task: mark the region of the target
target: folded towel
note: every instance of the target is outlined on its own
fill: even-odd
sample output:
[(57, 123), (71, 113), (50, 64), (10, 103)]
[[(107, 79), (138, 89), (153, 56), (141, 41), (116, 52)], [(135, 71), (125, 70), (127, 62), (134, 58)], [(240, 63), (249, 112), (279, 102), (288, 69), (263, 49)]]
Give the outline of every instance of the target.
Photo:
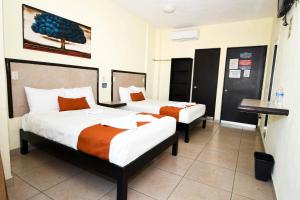
[(112, 127), (122, 129), (133, 129), (137, 128), (136, 118), (135, 115), (128, 115), (130, 116), (115, 118), (109, 119), (105, 119), (101, 121), (101, 125), (111, 126)]
[(136, 122), (152, 122), (158, 120), (158, 118), (154, 117), (151, 115), (138, 114), (137, 116), (136, 114)]
[(166, 106), (181, 108), (187, 108), (185, 107), (196, 105), (196, 103), (192, 103), (182, 102), (173, 102), (169, 104)]

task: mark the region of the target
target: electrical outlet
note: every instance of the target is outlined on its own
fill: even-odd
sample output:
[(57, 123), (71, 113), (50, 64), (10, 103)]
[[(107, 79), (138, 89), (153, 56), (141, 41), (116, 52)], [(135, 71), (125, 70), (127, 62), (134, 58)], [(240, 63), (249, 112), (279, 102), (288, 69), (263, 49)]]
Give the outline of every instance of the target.
[(14, 80), (18, 80), (19, 79), (18, 72), (16, 71), (12, 71), (11, 74), (11, 79)]
[(102, 88), (107, 88), (107, 83), (102, 83)]

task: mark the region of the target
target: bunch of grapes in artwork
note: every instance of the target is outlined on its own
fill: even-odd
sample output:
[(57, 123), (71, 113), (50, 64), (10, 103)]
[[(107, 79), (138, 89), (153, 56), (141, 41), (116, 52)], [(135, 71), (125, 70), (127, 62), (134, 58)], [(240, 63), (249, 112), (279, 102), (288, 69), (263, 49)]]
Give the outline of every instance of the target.
[(34, 18), (35, 22), (33, 23), (31, 27), (34, 32), (49, 36), (50, 37), (56, 38), (61, 40), (61, 48), (65, 50), (65, 42), (68, 41), (75, 43), (84, 44), (86, 43), (86, 38), (83, 31), (77, 23), (71, 21), (61, 17), (48, 13), (40, 13), (42, 14), (37, 14)]

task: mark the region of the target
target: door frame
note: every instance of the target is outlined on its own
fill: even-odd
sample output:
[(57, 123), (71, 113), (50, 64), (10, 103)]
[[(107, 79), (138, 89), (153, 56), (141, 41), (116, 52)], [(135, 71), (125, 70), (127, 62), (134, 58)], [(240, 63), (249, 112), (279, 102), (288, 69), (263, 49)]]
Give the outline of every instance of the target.
[[(222, 120), (223, 106), (224, 94), (225, 86), (226, 70), (227, 64), (227, 60), (228, 50), (231, 49), (246, 48), (263, 47), (265, 48), (266, 52), (264, 56), (264, 69), (262, 74), (263, 80), (262, 78), (259, 94), (261, 100), (265, 75), (266, 65), (267, 60), (266, 60), (268, 52), (268, 45), (257, 45), (253, 46), (249, 46), (231, 47), (227, 47), (226, 52), (225, 60), (224, 75), (222, 91), (221, 109), (220, 116), (220, 123), (222, 123), (222, 121), (226, 123), (230, 121)], [(251, 124), (242, 123), (236, 122), (232, 122), (232, 124), (237, 123), (242, 126), (249, 127), (249, 124), (251, 127)], [(259, 123), (259, 121), (256, 126), (257, 127)]]
[[(268, 101), (272, 100), (271, 99), (273, 86), (275, 71), (277, 58), (278, 49), (278, 45), (276, 44), (274, 45), (273, 56), (272, 63), (271, 76), (269, 81), (270, 85), (269, 86), (268, 97)], [(267, 127), (268, 125), (268, 120), (269, 116), (267, 115), (266, 114), (265, 119), (264, 126)]]
[(220, 79), (220, 70), (222, 54), (222, 47), (212, 47), (210, 48), (195, 48), (194, 53), (193, 65), (192, 74), (191, 86), (190, 101), (191, 103), (193, 100), (193, 95), (194, 79), (195, 63), (196, 51), (199, 50), (216, 50), (214, 49), (220, 50), (219, 59), (219, 65), (218, 70), (217, 83), (216, 94), (215, 105), (214, 116), (207, 117), (211, 119), (211, 120), (215, 120), (216, 116), (217, 99), (218, 95), (218, 86)]

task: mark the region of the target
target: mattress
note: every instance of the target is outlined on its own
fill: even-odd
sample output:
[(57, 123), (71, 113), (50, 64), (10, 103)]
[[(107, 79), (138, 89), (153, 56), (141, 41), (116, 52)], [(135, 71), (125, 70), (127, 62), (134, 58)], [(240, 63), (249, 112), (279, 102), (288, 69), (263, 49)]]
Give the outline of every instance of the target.
[[(166, 106), (173, 102), (169, 101), (161, 101), (146, 99), (147, 100), (132, 102), (134, 101), (126, 102), (127, 106), (122, 107), (122, 109), (130, 111), (140, 112), (144, 112), (156, 114), (159, 114), (160, 110), (161, 107)], [(196, 119), (205, 115), (206, 107), (205, 105), (201, 104), (197, 104), (195, 105), (181, 110), (179, 114), (179, 119), (178, 121), (182, 123), (188, 124), (192, 122)]]
[[(101, 123), (101, 121), (109, 119), (116, 119), (121, 117), (125, 117), (136, 113), (134, 112), (97, 106), (90, 109), (60, 112), (36, 113), (29, 113), (24, 115), (22, 119), (22, 130), (31, 132), (43, 137), (67, 146), (77, 150), (77, 146), (78, 138), (82, 130), (93, 125)], [(127, 130), (115, 136), (110, 143), (109, 156), (109, 161), (121, 167), (125, 166), (155, 146), (175, 133), (176, 129), (176, 119), (169, 117), (164, 117), (154, 121), (145, 125), (132, 129)]]

